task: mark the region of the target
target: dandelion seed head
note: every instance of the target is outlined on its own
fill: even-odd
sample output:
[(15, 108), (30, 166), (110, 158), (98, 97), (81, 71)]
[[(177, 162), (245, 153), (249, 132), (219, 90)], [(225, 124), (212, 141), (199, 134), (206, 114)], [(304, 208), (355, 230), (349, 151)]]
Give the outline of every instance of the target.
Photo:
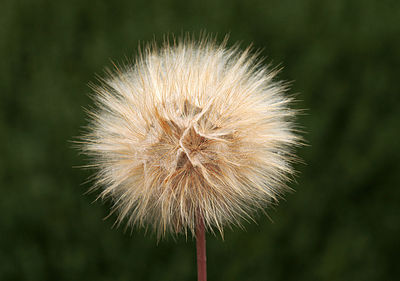
[(97, 169), (94, 186), (101, 189), (101, 198), (111, 198), (114, 210), (118, 213), (117, 223), (127, 220), (127, 225), (151, 228), (160, 236), (169, 233), (195, 233), (196, 223), (201, 216), (207, 229), (222, 232), (225, 226), (240, 225), (245, 220), (252, 219), (257, 210), (263, 210), (278, 199), (287, 188), (286, 183), (294, 172), (291, 164), (295, 158), (292, 153), (293, 148), (300, 142), (292, 121), (297, 111), (290, 108), (291, 98), (287, 98), (285, 84), (275, 81), (276, 72), (264, 66), (249, 49), (240, 52), (238, 47), (226, 48), (226, 43), (218, 44), (211, 40), (203, 39), (199, 41), (185, 39), (173, 44), (165, 43), (162, 48), (147, 47), (134, 63), (117, 68), (99, 85), (93, 87), (96, 109), (88, 110), (91, 118), (82, 148), (91, 158)]

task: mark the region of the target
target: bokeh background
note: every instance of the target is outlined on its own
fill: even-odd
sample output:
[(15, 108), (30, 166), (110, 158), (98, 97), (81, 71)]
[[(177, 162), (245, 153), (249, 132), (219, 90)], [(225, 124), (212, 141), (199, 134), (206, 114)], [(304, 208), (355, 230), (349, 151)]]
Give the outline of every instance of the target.
[(296, 107), (308, 110), (297, 121), (308, 132), (304, 135), (310, 145), (297, 150), (307, 165), (296, 165), (300, 175), (290, 186), (294, 189), (279, 206), (269, 209), (270, 220), (264, 216), (257, 218), (258, 224), (246, 224), (246, 230), (227, 230), (224, 242), (220, 237), (208, 236), (208, 280), (398, 280), (400, 273), (400, 185), (399, 147), (400, 101), (400, 1), (345, 0), (325, 1), (314, 0), (232, 1), (134, 1), (43, 1), (0, 0), (0, 280), (196, 280), (194, 241), (190, 238), (167, 239), (161, 242), (139, 230), (124, 232), (122, 228), (112, 228), (115, 216), (106, 220), (110, 203), (93, 202), (97, 194), (83, 194), (91, 185), (85, 182), (91, 172), (72, 167), (85, 164), (85, 158), (72, 148), (71, 140), (80, 135), (86, 122), (83, 108), (92, 105), (87, 84), (111, 64), (110, 59), (120, 62), (135, 55), (139, 42), (161, 41), (164, 33), (199, 32), (203, 30), (217, 34), (219, 39), (230, 33), (229, 46), (241, 40), (243, 48), (252, 42), (256, 49), (261, 48), (267, 62), (284, 67), (278, 78), (293, 82), (290, 93), (296, 93), (299, 100)]

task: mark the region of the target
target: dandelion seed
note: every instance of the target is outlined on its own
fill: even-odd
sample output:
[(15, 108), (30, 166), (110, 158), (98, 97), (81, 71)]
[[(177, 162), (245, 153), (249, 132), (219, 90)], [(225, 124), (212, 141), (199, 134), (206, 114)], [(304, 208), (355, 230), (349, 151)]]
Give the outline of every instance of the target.
[(245, 220), (252, 219), (255, 213), (278, 199), (287, 188), (285, 184), (293, 173), (291, 162), (295, 159), (291, 151), (300, 142), (292, 121), (297, 111), (288, 108), (292, 100), (285, 95), (285, 84), (275, 81), (276, 72), (262, 66), (256, 56), (250, 53), (250, 49), (226, 48), (226, 44), (217, 45), (214, 41), (202, 38), (199, 42), (187, 39), (173, 44), (165, 43), (162, 48), (147, 47), (134, 64), (115, 69), (101, 85), (94, 87), (97, 109), (90, 111), (91, 122), (84, 140), (83, 151), (92, 157), (93, 163), (98, 169), (95, 186), (102, 189), (101, 197), (113, 199), (113, 210), (118, 212), (118, 224), (126, 218), (127, 224), (152, 228), (160, 237), (168, 233), (191, 233), (196, 236), (196, 228), (200, 223), (206, 230), (223, 232), (224, 226), (239, 225)]

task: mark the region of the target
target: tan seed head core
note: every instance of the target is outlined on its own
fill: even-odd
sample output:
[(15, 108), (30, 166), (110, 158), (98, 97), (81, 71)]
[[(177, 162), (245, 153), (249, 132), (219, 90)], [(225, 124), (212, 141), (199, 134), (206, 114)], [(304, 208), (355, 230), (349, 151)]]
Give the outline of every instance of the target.
[(202, 218), (207, 229), (222, 231), (226, 225), (240, 225), (243, 220), (251, 219), (257, 210), (262, 210), (281, 195), (286, 188), (285, 183), (294, 172), (290, 164), (294, 159), (291, 150), (299, 141), (292, 121), (296, 111), (288, 107), (292, 99), (286, 97), (284, 84), (273, 80), (277, 72), (262, 66), (257, 58), (247, 49), (241, 52), (237, 47), (227, 49), (225, 43), (218, 45), (212, 41), (203, 38), (198, 42), (186, 39), (173, 44), (165, 43), (162, 48), (148, 47), (133, 64), (117, 69), (95, 89), (94, 97), (97, 109), (89, 111), (91, 121), (84, 139), (83, 151), (92, 157), (92, 162), (97, 168), (95, 187), (102, 188), (101, 197), (112, 199), (114, 208), (118, 213), (118, 223), (127, 218), (128, 225), (149, 226), (159, 235), (195, 232), (196, 221)]

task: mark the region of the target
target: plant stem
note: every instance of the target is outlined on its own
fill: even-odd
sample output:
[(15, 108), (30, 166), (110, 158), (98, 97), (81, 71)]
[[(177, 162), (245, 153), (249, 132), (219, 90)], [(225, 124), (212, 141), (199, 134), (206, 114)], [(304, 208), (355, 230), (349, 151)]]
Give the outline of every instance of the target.
[(205, 281), (207, 280), (206, 259), (206, 246), (205, 229), (204, 222), (202, 217), (200, 217), (197, 224), (196, 229), (196, 237), (197, 259), (198, 281)]

